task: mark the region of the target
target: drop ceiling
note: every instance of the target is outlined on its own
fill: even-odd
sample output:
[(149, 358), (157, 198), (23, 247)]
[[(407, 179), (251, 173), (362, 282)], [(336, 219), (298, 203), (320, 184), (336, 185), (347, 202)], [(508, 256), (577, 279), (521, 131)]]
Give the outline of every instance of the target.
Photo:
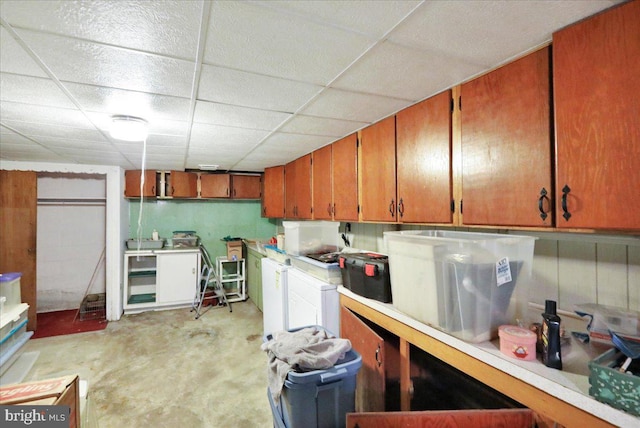
[[(553, 31), (620, 2), (616, 0), (398, 1), (129, 1), (121, 0), (81, 1), (0, 0), (0, 160), (120, 166), (125, 169), (146, 169), (198, 169), (200, 164), (219, 165), (219, 170), (254, 171), (286, 163), (390, 115), (406, 107), (493, 68), (549, 42)], [(112, 114), (140, 116), (149, 122), (150, 135), (145, 143), (114, 140), (108, 131)]]

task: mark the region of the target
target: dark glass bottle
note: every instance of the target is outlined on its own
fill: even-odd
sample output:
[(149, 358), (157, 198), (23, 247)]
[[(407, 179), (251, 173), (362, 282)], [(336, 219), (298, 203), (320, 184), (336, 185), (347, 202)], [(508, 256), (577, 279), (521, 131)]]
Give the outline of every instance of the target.
[(548, 367), (562, 370), (562, 364), (560, 340), (560, 324), (561, 320), (556, 311), (556, 302), (551, 300), (545, 300), (545, 311), (542, 315), (542, 362)]

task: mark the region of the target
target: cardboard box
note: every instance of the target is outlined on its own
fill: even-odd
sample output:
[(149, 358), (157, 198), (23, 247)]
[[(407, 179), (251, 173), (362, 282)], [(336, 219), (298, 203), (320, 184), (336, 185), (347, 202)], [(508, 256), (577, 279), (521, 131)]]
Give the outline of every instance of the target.
[(227, 241), (227, 260), (238, 260), (243, 259), (243, 242), (240, 240), (233, 241)]
[(6, 385), (0, 387), (0, 404), (5, 405), (44, 405), (48, 406), (57, 405), (64, 405), (70, 407), (69, 423), (69, 428), (76, 428), (80, 427), (79, 414), (79, 379), (77, 375), (63, 377), (32, 382)]

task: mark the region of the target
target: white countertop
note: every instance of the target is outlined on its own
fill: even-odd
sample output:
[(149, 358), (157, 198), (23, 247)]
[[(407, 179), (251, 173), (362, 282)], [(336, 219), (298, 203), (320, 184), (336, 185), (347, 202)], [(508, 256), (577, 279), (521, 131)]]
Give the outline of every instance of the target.
[(362, 297), (339, 285), (339, 292), (421, 332), (518, 379), (527, 383), (574, 406), (584, 410), (612, 424), (622, 427), (640, 427), (640, 419), (596, 400), (589, 395), (589, 386), (587, 362), (593, 357), (589, 355), (587, 348), (576, 342), (571, 344), (566, 356), (563, 354), (563, 371), (548, 368), (541, 361), (521, 361), (508, 357), (500, 352), (498, 339), (491, 342), (471, 343), (465, 342), (451, 335), (423, 323), (395, 309), (393, 305)]
[(160, 249), (142, 249), (139, 251), (135, 249), (130, 249), (124, 251), (128, 254), (151, 255), (161, 253), (174, 253), (195, 252), (199, 253), (200, 251), (199, 247), (178, 247), (166, 246)]

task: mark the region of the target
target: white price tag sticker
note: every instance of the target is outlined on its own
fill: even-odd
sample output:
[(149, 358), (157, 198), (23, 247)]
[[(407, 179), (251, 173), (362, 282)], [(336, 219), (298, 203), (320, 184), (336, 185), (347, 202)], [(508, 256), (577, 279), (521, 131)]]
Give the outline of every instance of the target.
[(509, 261), (507, 257), (499, 260), (496, 264), (496, 270), (497, 286), (500, 286), (504, 284), (512, 281), (512, 278)]

